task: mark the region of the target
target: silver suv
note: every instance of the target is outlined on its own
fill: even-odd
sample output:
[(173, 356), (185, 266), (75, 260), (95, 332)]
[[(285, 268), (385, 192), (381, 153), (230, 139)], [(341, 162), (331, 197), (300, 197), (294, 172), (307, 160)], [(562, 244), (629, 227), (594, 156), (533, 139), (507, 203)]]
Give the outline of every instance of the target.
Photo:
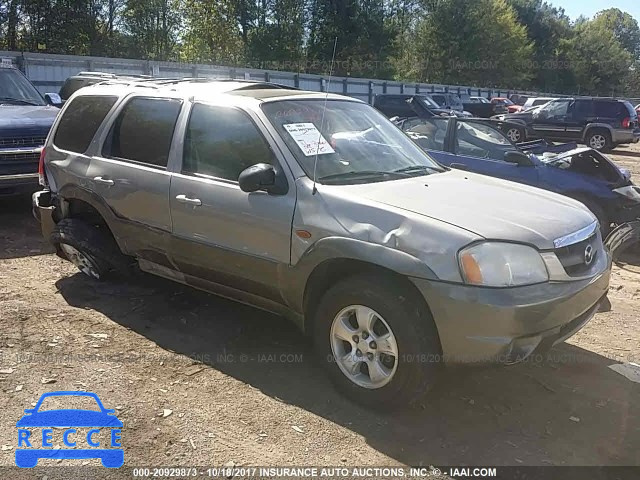
[(385, 407), (415, 401), (431, 387), (444, 364), (488, 362), (508, 364), (521, 361), (570, 337), (591, 318), (608, 291), (611, 263), (593, 215), (578, 201), (530, 187), (440, 166), (375, 109), (360, 101), (337, 95), (307, 92), (264, 83), (187, 80), (116, 82), (88, 87), (77, 92), (66, 104), (47, 139), (42, 168), (47, 187), (34, 195), (34, 208), (45, 233), (60, 254), (96, 280), (135, 268), (286, 316), (314, 339), (318, 356), (337, 385), (349, 396), (367, 405)]

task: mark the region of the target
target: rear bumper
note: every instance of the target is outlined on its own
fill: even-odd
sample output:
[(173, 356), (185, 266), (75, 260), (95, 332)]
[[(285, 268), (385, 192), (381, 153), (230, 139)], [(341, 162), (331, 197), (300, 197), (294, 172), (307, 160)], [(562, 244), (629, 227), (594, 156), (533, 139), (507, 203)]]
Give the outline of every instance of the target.
[(640, 140), (640, 129), (631, 130), (627, 129), (612, 129), (612, 140), (614, 144), (621, 144), (638, 143)]
[(56, 224), (54, 217), (55, 207), (52, 201), (51, 192), (47, 190), (43, 190), (34, 193), (32, 196), (32, 212), (36, 220), (40, 223), (43, 236), (47, 241), (50, 237), (52, 232)]
[(412, 279), (430, 307), (439, 333), (445, 363), (454, 364), (494, 363), (509, 364), (524, 360), (535, 353), (540, 353), (572, 336), (592, 318), (608, 291), (611, 263), (608, 258), (606, 269), (591, 279), (569, 282), (555, 282), (523, 287), (503, 289), (483, 288)]

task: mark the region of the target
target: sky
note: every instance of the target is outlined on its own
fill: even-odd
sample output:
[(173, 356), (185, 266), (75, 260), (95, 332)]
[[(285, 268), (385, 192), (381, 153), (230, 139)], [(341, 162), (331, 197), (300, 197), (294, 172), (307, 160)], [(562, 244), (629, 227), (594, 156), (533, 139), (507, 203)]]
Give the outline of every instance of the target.
[(617, 8), (630, 14), (640, 23), (640, 0), (546, 0), (555, 6), (564, 8), (568, 16), (573, 20), (577, 19), (581, 15), (592, 17), (595, 13), (608, 8)]

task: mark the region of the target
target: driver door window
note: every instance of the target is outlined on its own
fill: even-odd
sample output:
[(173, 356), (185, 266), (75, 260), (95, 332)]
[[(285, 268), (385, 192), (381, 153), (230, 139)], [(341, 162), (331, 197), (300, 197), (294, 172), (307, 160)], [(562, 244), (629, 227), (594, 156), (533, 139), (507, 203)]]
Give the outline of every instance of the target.
[(566, 116), (568, 112), (569, 105), (569, 101), (552, 101), (540, 110), (539, 116), (547, 120), (557, 118), (561, 118)]

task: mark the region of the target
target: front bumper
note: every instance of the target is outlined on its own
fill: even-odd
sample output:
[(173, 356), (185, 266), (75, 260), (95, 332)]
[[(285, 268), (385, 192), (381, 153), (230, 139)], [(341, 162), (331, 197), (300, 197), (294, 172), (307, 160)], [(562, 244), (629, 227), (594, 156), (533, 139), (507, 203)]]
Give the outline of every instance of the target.
[(509, 364), (524, 360), (535, 353), (539, 353), (570, 337), (585, 325), (596, 312), (600, 303), (608, 293), (611, 262), (608, 258), (606, 269), (591, 279), (568, 282), (550, 282), (543, 284), (505, 289), (477, 287), (431, 281), (413, 278), (413, 282), (423, 295), (430, 308), (439, 333), (445, 363), (454, 364), (492, 363)]
[(20, 174), (0, 175), (0, 195), (6, 193), (18, 193), (32, 191), (38, 187), (38, 181), (39, 177), (38, 173), (24, 173)]
[(638, 143), (640, 140), (640, 129), (638, 128), (633, 130), (625, 129), (613, 129), (612, 134), (612, 142), (615, 144), (621, 144)]

